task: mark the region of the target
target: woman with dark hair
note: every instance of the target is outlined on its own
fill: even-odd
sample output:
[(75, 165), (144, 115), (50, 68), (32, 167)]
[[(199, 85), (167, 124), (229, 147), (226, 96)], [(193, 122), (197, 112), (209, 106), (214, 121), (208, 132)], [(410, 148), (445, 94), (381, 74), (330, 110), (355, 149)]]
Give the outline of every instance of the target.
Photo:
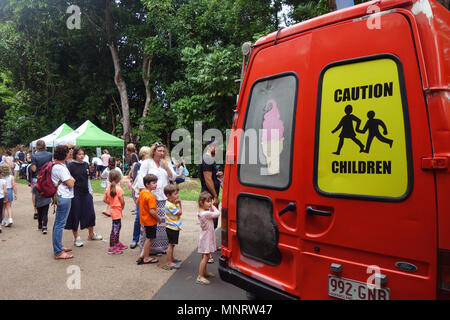
[(69, 153), (69, 148), (64, 145), (58, 145), (54, 150), (54, 164), (53, 164), (51, 176), (53, 184), (58, 187), (57, 190), (57, 197), (58, 201), (54, 223), (52, 236), (53, 248), (55, 259), (69, 259), (74, 257), (68, 253), (72, 249), (63, 247), (62, 242), (63, 231), (71, 206), (71, 201), (73, 197), (73, 189), (75, 182), (74, 178), (71, 175), (65, 164), (67, 158)]
[(72, 200), (71, 208), (65, 227), (66, 230), (72, 230), (74, 237), (74, 245), (77, 247), (82, 247), (83, 243), (80, 236), (78, 234), (78, 226), (82, 230), (88, 228), (88, 240), (103, 240), (102, 236), (94, 232), (95, 220), (95, 213), (92, 194), (92, 189), (89, 178), (89, 164), (83, 161), (85, 154), (85, 150), (81, 147), (78, 146), (74, 148), (73, 155), (73, 161), (67, 164), (67, 167), (70, 173), (75, 179), (74, 190), (74, 196)]

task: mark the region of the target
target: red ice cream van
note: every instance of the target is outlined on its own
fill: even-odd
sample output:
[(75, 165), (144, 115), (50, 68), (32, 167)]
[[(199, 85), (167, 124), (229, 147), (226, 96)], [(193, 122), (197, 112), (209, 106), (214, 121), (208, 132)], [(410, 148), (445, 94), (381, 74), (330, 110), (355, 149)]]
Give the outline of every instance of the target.
[(382, 0), (368, 2), (337, 11), (285, 28), (261, 38), (254, 44), (243, 46), (244, 59), (240, 93), (227, 150), (222, 201), (222, 250), (219, 270), (221, 279), (242, 288), (258, 298), (379, 300), (398, 299), (448, 299), (450, 295), (450, 58), (450, 15), (448, 9), (434, 0)]

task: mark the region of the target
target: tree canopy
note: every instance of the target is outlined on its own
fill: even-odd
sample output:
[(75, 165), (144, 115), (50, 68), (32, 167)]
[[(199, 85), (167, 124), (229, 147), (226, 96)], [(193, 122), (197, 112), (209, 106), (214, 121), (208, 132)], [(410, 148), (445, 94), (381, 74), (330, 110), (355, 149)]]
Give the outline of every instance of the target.
[(239, 0), (78, 0), (74, 9), (72, 1), (56, 0), (1, 0), (0, 5), (0, 115), (2, 119), (0, 124), (1, 146), (10, 147), (20, 143), (26, 144), (40, 136), (47, 134), (64, 122), (76, 129), (86, 118), (106, 131), (142, 146), (160, 140), (170, 144), (170, 134), (176, 128), (185, 128), (192, 133), (194, 121), (203, 121), (203, 129), (216, 128), (223, 131), (230, 127), (239, 87), (236, 81), (240, 76), (242, 58), (240, 48), (244, 42), (256, 40), (261, 36), (276, 30), (283, 24), (291, 24), (330, 11), (330, 1), (272, 0), (251, 1)]

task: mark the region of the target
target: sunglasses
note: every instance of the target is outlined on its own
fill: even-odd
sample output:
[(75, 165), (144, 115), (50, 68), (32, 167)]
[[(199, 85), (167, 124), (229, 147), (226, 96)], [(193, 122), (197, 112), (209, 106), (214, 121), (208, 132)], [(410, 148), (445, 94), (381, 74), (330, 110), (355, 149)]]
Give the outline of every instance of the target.
[(155, 145), (156, 147), (160, 147), (161, 146), (165, 147), (165, 145), (164, 144), (160, 142), (156, 142)]

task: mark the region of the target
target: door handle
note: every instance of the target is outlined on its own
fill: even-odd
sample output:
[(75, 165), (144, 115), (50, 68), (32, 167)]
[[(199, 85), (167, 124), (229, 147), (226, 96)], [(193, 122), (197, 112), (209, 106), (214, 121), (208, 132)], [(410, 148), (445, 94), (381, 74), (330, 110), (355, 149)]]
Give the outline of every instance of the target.
[(332, 212), (331, 211), (327, 211), (315, 209), (311, 206), (307, 206), (306, 211), (307, 213), (312, 215), (327, 216), (331, 216), (332, 214)]
[(289, 211), (295, 211), (296, 209), (296, 204), (294, 202), (290, 202), (287, 206), (280, 211), (279, 212), (279, 216), (280, 216)]

